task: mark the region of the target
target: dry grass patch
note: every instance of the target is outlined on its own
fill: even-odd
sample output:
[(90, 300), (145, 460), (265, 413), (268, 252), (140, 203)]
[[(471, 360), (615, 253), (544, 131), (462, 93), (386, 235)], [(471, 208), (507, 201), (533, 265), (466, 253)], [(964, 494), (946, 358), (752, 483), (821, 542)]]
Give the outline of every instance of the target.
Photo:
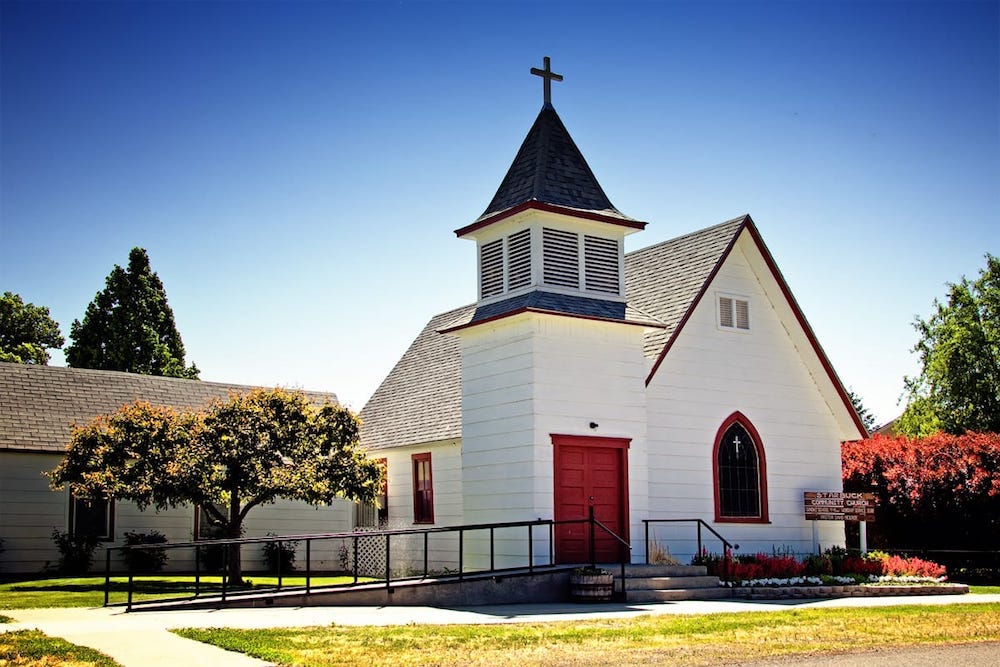
[(76, 645), (59, 638), (50, 637), (37, 630), (24, 630), (20, 631), (0, 633), (0, 665), (7, 667), (121, 667), (119, 663), (107, 656), (93, 649)]
[(1000, 641), (1000, 604), (971, 604), (967, 605), (808, 610), (694, 616), (645, 616), (636, 618), (530, 624), (375, 627), (324, 627), (268, 630), (184, 629), (178, 634), (283, 665), (331, 666), (336, 665), (485, 665), (493, 666), (536, 665), (622, 665), (658, 663), (684, 665), (724, 664), (787, 655), (823, 654), (890, 646), (992, 641)]

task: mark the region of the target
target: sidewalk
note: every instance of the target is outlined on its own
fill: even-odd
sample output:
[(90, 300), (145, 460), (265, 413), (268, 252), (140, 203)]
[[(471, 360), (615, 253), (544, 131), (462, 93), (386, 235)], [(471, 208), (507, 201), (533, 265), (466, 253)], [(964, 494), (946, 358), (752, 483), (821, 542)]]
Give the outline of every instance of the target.
[(110, 656), (126, 667), (149, 667), (210, 664), (214, 667), (258, 667), (267, 664), (259, 660), (173, 635), (168, 629), (187, 627), (267, 628), (272, 627), (300, 627), (332, 624), (354, 626), (368, 625), (525, 623), (632, 617), (653, 614), (706, 614), (728, 612), (753, 612), (798, 609), (975, 603), (999, 603), (1000, 595), (970, 595), (765, 601), (716, 600), (654, 603), (548, 604), (493, 605), (449, 609), (429, 607), (311, 607), (235, 609), (124, 613), (122, 608), (78, 608), (10, 610), (3, 613), (16, 619), (16, 623), (0, 625), (0, 632), (36, 628), (51, 636), (61, 637), (73, 643), (94, 648)]

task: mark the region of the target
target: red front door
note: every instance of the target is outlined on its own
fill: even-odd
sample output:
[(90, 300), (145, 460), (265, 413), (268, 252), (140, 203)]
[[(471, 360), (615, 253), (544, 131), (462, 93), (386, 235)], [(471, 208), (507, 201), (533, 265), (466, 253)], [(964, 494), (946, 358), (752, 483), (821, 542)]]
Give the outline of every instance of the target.
[[(595, 518), (624, 540), (628, 541), (626, 472), (628, 439), (554, 435), (554, 517), (556, 521), (589, 518), (589, 507), (594, 506)], [(578, 563), (590, 561), (590, 528), (588, 523), (557, 525), (555, 532), (556, 563)], [(622, 558), (624, 546), (604, 530), (597, 528), (594, 532), (595, 559), (599, 562), (617, 562)]]

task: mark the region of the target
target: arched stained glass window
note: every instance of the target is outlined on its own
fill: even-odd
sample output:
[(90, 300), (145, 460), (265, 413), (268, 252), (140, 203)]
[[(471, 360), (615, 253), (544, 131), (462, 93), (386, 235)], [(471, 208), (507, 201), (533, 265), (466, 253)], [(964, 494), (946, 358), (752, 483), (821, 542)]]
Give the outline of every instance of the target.
[(747, 420), (739, 413), (734, 413), (723, 425), (717, 438), (714, 457), (716, 492), (716, 519), (723, 521), (767, 521), (766, 481), (763, 451), (756, 432)]

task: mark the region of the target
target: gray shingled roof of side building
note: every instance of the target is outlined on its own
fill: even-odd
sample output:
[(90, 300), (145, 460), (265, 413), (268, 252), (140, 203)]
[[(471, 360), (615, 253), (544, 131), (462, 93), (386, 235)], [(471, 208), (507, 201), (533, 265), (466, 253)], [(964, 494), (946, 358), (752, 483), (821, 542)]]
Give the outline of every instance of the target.
[[(113, 413), (122, 406), (140, 400), (181, 409), (196, 409), (204, 407), (213, 399), (226, 399), (231, 392), (244, 392), (254, 388), (249, 386), (142, 375), (121, 372), (18, 364), (0, 362), (0, 450), (62, 452), (68, 444), (73, 423), (84, 424), (99, 415)], [(305, 391), (306, 396), (315, 403), (338, 402), (334, 393)]]
[(508, 171), (489, 205), (477, 221), (526, 202), (537, 201), (582, 211), (591, 211), (628, 221), (632, 220), (614, 207), (601, 187), (586, 161), (552, 106), (545, 106), (541, 111), (530, 129)]
[[(362, 443), (369, 451), (451, 439), (461, 437), (461, 359), (458, 337), (438, 332), (470, 322), (476, 309), (474, 304), (437, 315), (427, 324), (362, 410)], [(629, 308), (649, 319), (663, 323), (646, 334), (644, 354), (648, 357), (658, 356), (747, 218), (743, 216), (735, 219), (627, 254), (625, 258), (626, 289)]]
[(434, 316), (427, 324), (374, 393), (361, 412), (362, 426), (361, 443), (370, 451), (405, 445), (437, 441), (461, 437), (461, 373), (460, 342), (457, 336), (438, 333), (443, 329), (467, 323), (475, 311), (475, 305), (469, 305)]

